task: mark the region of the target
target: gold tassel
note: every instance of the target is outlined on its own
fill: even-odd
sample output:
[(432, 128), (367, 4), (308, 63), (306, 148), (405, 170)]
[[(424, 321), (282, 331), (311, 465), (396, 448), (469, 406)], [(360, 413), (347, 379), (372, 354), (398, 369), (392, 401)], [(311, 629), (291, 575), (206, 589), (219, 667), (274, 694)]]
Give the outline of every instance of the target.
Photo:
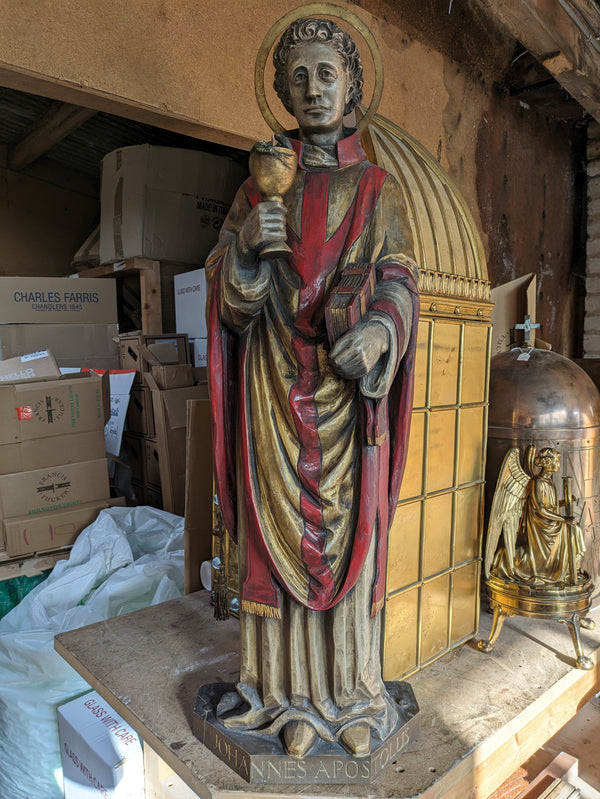
[(260, 616), (265, 618), (269, 618), (281, 620), (281, 612), (279, 608), (265, 604), (246, 600), (242, 600), (241, 607), (242, 611), (254, 615)]
[(219, 564), (217, 569), (213, 569), (213, 575), (215, 575), (215, 584), (213, 594), (215, 610), (214, 611), (214, 617), (218, 620), (227, 620), (229, 617), (229, 610), (227, 580), (227, 562), (228, 558), (227, 545), (227, 540), (228, 535), (223, 523), (220, 510), (217, 505), (215, 512), (215, 519), (216, 523), (213, 533), (217, 534), (219, 539)]

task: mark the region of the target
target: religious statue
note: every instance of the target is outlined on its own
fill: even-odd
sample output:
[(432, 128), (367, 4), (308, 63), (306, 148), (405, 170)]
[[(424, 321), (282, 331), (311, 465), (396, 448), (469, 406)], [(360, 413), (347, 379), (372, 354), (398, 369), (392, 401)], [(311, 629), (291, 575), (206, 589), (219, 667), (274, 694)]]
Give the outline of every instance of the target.
[[(485, 554), (486, 585), (494, 615), (490, 639), (478, 642), (480, 650), (490, 652), (497, 638), (505, 616), (513, 614), (557, 619), (568, 623), (577, 653), (577, 665), (581, 668), (591, 668), (591, 662), (583, 655), (578, 626), (591, 627), (594, 623), (583, 617), (590, 606), (592, 587), (589, 575), (581, 570), (581, 561), (585, 548), (582, 531), (573, 514), (573, 498), (571, 494), (571, 477), (563, 478), (564, 500), (559, 502), (553, 479), (560, 466), (560, 453), (549, 446), (536, 451), (536, 446), (530, 445), (526, 450), (522, 467), (518, 448), (512, 448), (506, 455), (500, 471), (490, 513)], [(565, 514), (559, 513), (562, 505)]]
[[(559, 513), (559, 504), (553, 478), (560, 465), (560, 453), (552, 448), (543, 448), (535, 456), (535, 447), (529, 446), (526, 452), (526, 471), (520, 466), (518, 449), (514, 448), (510, 450), (503, 466), (497, 490), (498, 498), (490, 523), (486, 551), (486, 565), (491, 573), (503, 578), (528, 582), (533, 585), (552, 584), (575, 584), (580, 576), (580, 564), (585, 548), (581, 529), (571, 515), (564, 516)], [(496, 549), (501, 531), (503, 535), (504, 545)], [(493, 563), (489, 569), (489, 560), (493, 555)], [(532, 467), (538, 467), (539, 473), (535, 473)]]
[(215, 714), (224, 728), (268, 736), (280, 734), (287, 756), (302, 760), (320, 740), (339, 743), (353, 758), (369, 755), (373, 741), (385, 741), (398, 725), (398, 709), (382, 679), (380, 656), (380, 614), (384, 598), (388, 530), (395, 510), (406, 453), (412, 399), (413, 365), (418, 311), (417, 274), (405, 204), (395, 178), (366, 159), (357, 130), (344, 127), (344, 119), (361, 100), (363, 83), (361, 60), (353, 39), (332, 20), (302, 17), (288, 26), (274, 50), (274, 87), (285, 108), (295, 116), (299, 129), (278, 136), (276, 144), (260, 143), (254, 153), (283, 162), (293, 152), (293, 167), (283, 191), (264, 187), (260, 172), (270, 168), (258, 157), (251, 161), (251, 177), (240, 188), (206, 267), (209, 284), (209, 370), (216, 492), (224, 524), (239, 542), (241, 671), (236, 687), (221, 697)]

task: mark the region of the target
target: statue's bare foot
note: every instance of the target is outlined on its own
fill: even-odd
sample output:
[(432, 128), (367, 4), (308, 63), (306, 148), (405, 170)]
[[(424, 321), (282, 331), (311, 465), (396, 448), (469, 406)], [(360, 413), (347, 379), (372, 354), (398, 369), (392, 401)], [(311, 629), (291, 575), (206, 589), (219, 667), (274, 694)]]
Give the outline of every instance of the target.
[(317, 736), (314, 728), (308, 723), (304, 721), (291, 721), (283, 728), (283, 737), (286, 750), (289, 755), (295, 758), (300, 759), (306, 756), (314, 743)]
[(370, 754), (370, 729), (368, 725), (364, 724), (356, 724), (343, 732), (340, 738), (341, 743), (351, 755), (360, 757)]
[(218, 717), (223, 715), (241, 705), (242, 701), (239, 694), (235, 691), (224, 693), (220, 700), (217, 707), (216, 713)]

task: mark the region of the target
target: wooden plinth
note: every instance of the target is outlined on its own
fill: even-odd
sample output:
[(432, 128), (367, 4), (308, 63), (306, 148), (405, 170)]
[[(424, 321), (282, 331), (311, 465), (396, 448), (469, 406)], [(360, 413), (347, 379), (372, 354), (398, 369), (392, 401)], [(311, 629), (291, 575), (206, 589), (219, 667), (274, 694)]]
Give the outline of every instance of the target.
[[(595, 664), (589, 672), (575, 669), (569, 632), (562, 624), (523, 618), (508, 618), (494, 652), (485, 655), (469, 644), (437, 661), (409, 680), (420, 708), (420, 739), (398, 757), (394, 766), (371, 785), (253, 786), (252, 798), (312, 796), (399, 799), (418, 797), (425, 799), (484, 799), (508, 777), (579, 710), (600, 688), (600, 631), (582, 631), (583, 645)], [(145, 743), (176, 775), (170, 783), (205, 799), (246, 799), (249, 785), (204, 747), (192, 734), (192, 713), (200, 684), (234, 681), (239, 668), (237, 620), (214, 622), (206, 591), (56, 636), (55, 649), (139, 732)], [(480, 629), (483, 637), (489, 636), (491, 615), (483, 613)], [(154, 786), (152, 797), (167, 797)], [(600, 627), (600, 610), (591, 613)], [(147, 774), (156, 767), (147, 762)]]

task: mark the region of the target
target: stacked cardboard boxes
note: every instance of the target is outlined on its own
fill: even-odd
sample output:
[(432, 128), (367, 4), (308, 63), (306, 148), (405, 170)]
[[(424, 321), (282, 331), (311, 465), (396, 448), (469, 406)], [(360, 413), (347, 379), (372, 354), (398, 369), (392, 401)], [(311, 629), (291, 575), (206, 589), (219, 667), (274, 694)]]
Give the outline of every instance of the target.
[(193, 150), (144, 144), (117, 149), (104, 157), (102, 165), (101, 212), (99, 249), (100, 263), (105, 264), (137, 257), (178, 264), (203, 264), (213, 245), (238, 188), (247, 176), (247, 167), (228, 157)]
[(71, 545), (81, 530), (93, 521), (102, 508), (108, 507), (110, 494), (104, 438), (107, 379), (90, 371), (43, 380), (26, 379), (22, 382), (0, 382), (0, 516), (2, 527), (2, 556), (10, 558)]
[(196, 385), (198, 374), (190, 364), (188, 335), (170, 334), (152, 335), (132, 334), (122, 336), (118, 342), (122, 369), (136, 369), (127, 416), (127, 431), (124, 436), (124, 449), (131, 469), (133, 488), (138, 501), (181, 515), (185, 513), (186, 401), (207, 396), (205, 385)]
[(76, 278), (0, 277), (0, 361), (45, 349), (51, 350), (60, 367), (111, 369), (117, 368), (118, 360), (115, 339), (117, 335), (117, 314), (115, 282), (111, 280)]

